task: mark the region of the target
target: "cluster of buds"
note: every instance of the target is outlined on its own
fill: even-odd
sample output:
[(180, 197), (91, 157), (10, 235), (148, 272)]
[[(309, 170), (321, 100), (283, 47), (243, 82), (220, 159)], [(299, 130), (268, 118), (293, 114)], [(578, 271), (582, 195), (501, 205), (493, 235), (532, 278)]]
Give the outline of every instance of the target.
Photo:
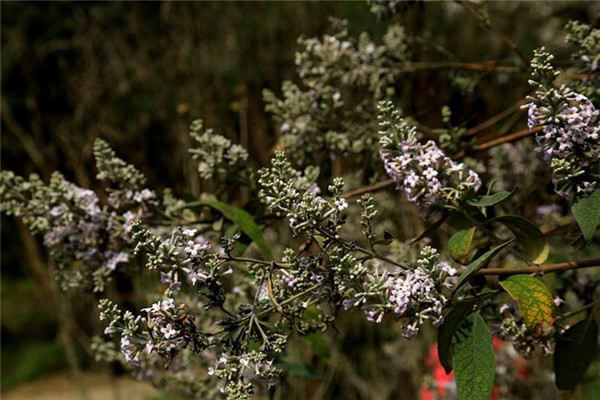
[(348, 206), (346, 200), (341, 197), (344, 184), (342, 178), (335, 178), (329, 187), (332, 197), (327, 199), (319, 195), (321, 189), (313, 182), (316, 177), (314, 170), (309, 169), (304, 176), (298, 171), (294, 169), (286, 158), (284, 153), (278, 152), (273, 159), (271, 168), (259, 170), (259, 182), (260, 188), (259, 197), (271, 210), (285, 215), (294, 233), (318, 231), (322, 223), (336, 231), (341, 227), (342, 213)]
[(234, 144), (228, 139), (220, 135), (215, 134), (212, 129), (205, 129), (202, 120), (198, 119), (193, 121), (190, 127), (190, 135), (195, 142), (195, 146), (189, 150), (192, 155), (193, 159), (198, 160), (198, 170), (199, 174), (202, 179), (209, 179), (226, 173), (236, 169), (245, 161), (248, 159), (248, 152), (240, 145)]
[(96, 161), (96, 167), (98, 171), (97, 178), (107, 184), (108, 200), (108, 205), (116, 210), (124, 210), (128, 213), (128, 219), (142, 219), (143, 214), (150, 208), (157, 206), (156, 194), (152, 191), (145, 187), (146, 183), (146, 177), (132, 165), (117, 157), (115, 153), (105, 141), (101, 139), (96, 139), (93, 150)]
[(557, 88), (552, 87), (552, 82), (557, 74), (551, 63), (553, 56), (543, 48), (535, 51), (531, 64), (533, 69), (531, 84), (535, 89), (534, 94), (528, 98), (531, 102), (525, 106), (528, 110), (528, 125), (530, 129), (539, 126), (543, 126), (542, 131), (535, 136), (539, 145), (537, 149), (550, 164), (556, 192), (562, 197), (569, 198), (585, 195), (595, 190), (598, 184), (598, 172), (600, 157), (600, 112), (586, 96), (575, 92), (564, 86)]
[(370, 11), (375, 14), (381, 19), (390, 17), (396, 14), (400, 11), (402, 6), (407, 6), (402, 0), (367, 0), (367, 2), (370, 6)]
[(303, 51), (296, 54), (296, 63), (299, 76), (305, 80), (308, 87), (317, 88), (322, 86), (324, 82), (339, 82), (346, 85), (357, 85), (366, 86), (374, 93), (376, 98), (380, 98), (386, 94), (385, 89), (393, 85), (394, 71), (388, 59), (393, 59), (397, 62), (403, 62), (407, 60), (408, 55), (404, 30), (400, 25), (391, 24), (383, 38), (383, 43), (378, 45), (371, 41), (367, 33), (363, 32), (357, 41), (348, 35), (347, 22), (343, 20), (332, 19), (333, 32), (329, 35), (324, 35), (322, 39), (314, 38), (300, 39), (299, 43), (304, 47)]
[(209, 376), (214, 376), (225, 381), (225, 385), (220, 391), (226, 395), (228, 400), (247, 400), (252, 398), (254, 393), (254, 387), (251, 382), (252, 380), (259, 379), (273, 385), (282, 373), (283, 371), (273, 365), (273, 359), (264, 352), (253, 350), (240, 355), (221, 355), (208, 370)]
[(399, 25), (391, 24), (379, 43), (375, 42), (364, 31), (357, 39), (349, 35), (346, 21), (332, 18), (330, 32), (320, 37), (299, 39), (300, 50), (296, 55), (297, 72), (300, 80), (299, 84), (288, 81), (283, 83), (281, 98), (268, 90), (263, 91), (267, 111), (272, 113), (281, 135), (280, 144), (293, 158), (294, 163), (301, 165), (312, 163), (320, 164), (326, 159), (339, 156), (352, 156), (351, 161), (359, 165), (365, 158), (372, 160), (376, 158), (375, 145), (377, 141), (375, 126), (375, 101), (395, 94), (395, 85), (401, 73), (399, 66), (408, 60), (408, 50), (404, 29)]
[(163, 238), (151, 232), (140, 224), (135, 224), (133, 239), (136, 244), (134, 250), (136, 254), (146, 254), (146, 265), (149, 270), (158, 270), (160, 274), (160, 279), (162, 283), (168, 286), (169, 290), (176, 292), (180, 290), (183, 282), (187, 281), (190, 286), (198, 290), (206, 290), (205, 295), (215, 304), (222, 304), (224, 300), (224, 294), (220, 279), (233, 271), (227, 265), (223, 256), (216, 252), (211, 252), (212, 244), (199, 235), (196, 229), (187, 229), (177, 228), (171, 232), (170, 236)]
[(596, 76), (600, 69), (600, 29), (578, 21), (569, 21), (565, 27), (567, 33), (566, 42), (572, 45), (577, 49), (572, 57), (577, 67), (577, 72), (580, 73), (580, 79), (575, 80), (572, 85), (574, 90), (584, 95), (597, 105), (600, 100), (600, 87)]
[[(98, 197), (92, 190), (82, 188), (68, 181), (59, 173), (52, 174), (49, 183), (45, 184), (37, 175), (31, 175), (28, 181), (8, 171), (1, 171), (0, 176), (0, 211), (22, 218), (33, 232), (43, 235), (44, 243), (58, 267), (57, 278), (62, 288), (83, 288), (93, 287), (95, 291), (103, 291), (106, 283), (119, 264), (128, 262), (130, 250), (126, 229), (127, 218), (115, 210), (101, 207)], [(81, 263), (81, 267), (73, 268), (76, 263)], [(140, 217), (147, 215), (140, 211)]]
[(143, 309), (141, 314), (136, 316), (129, 311), (121, 312), (115, 304), (105, 299), (99, 303), (100, 319), (109, 323), (104, 333), (111, 337), (120, 336), (119, 345), (121, 354), (126, 363), (134, 368), (138, 368), (152, 357), (157, 356), (161, 363), (168, 364), (174, 356), (190, 344), (195, 345), (194, 349), (200, 349), (205, 347), (202, 335), (196, 332), (193, 317), (187, 314), (183, 305), (176, 306), (172, 291), (167, 290), (162, 298), (150, 307)]
[(408, 125), (390, 101), (381, 101), (379, 105), (379, 111), (378, 120), (380, 128), (380, 142), (381, 146), (380, 155), (383, 161), (386, 172), (404, 191), (410, 201), (418, 205), (420, 209), (426, 209), (432, 205), (439, 205), (454, 204), (468, 195), (478, 191), (481, 185), (481, 181), (477, 173), (467, 168), (464, 164), (455, 162), (444, 154), (439, 148), (436, 143), (430, 140), (424, 144), (420, 143), (417, 137), (416, 128)]

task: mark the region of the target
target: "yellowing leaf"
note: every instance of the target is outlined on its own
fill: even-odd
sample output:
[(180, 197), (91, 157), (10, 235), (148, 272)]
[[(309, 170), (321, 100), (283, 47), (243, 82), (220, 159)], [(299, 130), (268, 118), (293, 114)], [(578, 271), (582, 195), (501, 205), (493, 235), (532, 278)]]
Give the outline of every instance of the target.
[(466, 229), (462, 229), (453, 234), (450, 238), (448, 242), (448, 246), (450, 251), (451, 256), (458, 262), (463, 263), (467, 260), (475, 232), (475, 227), (471, 227)]
[(540, 336), (549, 332), (554, 322), (555, 306), (551, 292), (545, 284), (540, 280), (528, 275), (514, 275), (499, 283), (517, 304), (527, 327), (533, 330), (534, 335)]

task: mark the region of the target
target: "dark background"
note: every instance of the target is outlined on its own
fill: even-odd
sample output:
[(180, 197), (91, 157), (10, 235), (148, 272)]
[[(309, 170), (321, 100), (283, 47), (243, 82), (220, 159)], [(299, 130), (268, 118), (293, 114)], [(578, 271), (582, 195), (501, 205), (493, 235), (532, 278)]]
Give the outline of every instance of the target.
[[(293, 69), (298, 36), (319, 36), (327, 29), (329, 15), (348, 19), (351, 34), (368, 31), (377, 42), (386, 27), (363, 2), (177, 3), (1, 3), (2, 90), (1, 109), (1, 166), (24, 176), (34, 172), (47, 179), (53, 170), (59, 170), (80, 186), (96, 188), (91, 152), (94, 139), (99, 136), (108, 140), (120, 156), (139, 167), (149, 178), (151, 188), (171, 187), (180, 197), (203, 190), (186, 149), (190, 146), (186, 128), (194, 118), (203, 118), (208, 126), (238, 142), (244, 133), (254, 166), (266, 165), (277, 138), (274, 125), (264, 110), (261, 93), (264, 87), (280, 92), (282, 80), (297, 80)], [(51, 286), (45, 251), (18, 221), (2, 216), (2, 390), (49, 372), (66, 368), (68, 357), (60, 340), (60, 300)], [(418, 73), (406, 78), (402, 108), (430, 127), (440, 126), (440, 108), (447, 103), (453, 109), (457, 125), (472, 126), (515, 103), (527, 93), (527, 72), (513, 76), (451, 73)], [(414, 38), (409, 44), (414, 60), (478, 62), (492, 59), (517, 64), (517, 58), (495, 34), (482, 30), (463, 9), (440, 3), (409, 2), (397, 19)], [(533, 49), (544, 44), (563, 59), (567, 55), (562, 28), (569, 18), (594, 24), (599, 4), (582, 2), (556, 3), (530, 3), (489, 3), (490, 17), (529, 57)], [(76, 298), (69, 306), (76, 312), (89, 304)], [(84, 368), (90, 365), (84, 350), (77, 353)], [(524, 128), (525, 118), (514, 121), (514, 129)], [(86, 317), (93, 320), (96, 314), (87, 309)], [(93, 327), (95, 322), (83, 322), (84, 327)], [(465, 80), (473, 86), (460, 87)]]

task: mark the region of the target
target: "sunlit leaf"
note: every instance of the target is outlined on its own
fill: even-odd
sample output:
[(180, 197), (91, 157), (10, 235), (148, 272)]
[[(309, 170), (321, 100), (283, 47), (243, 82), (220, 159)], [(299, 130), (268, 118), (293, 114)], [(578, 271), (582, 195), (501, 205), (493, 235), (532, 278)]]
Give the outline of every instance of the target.
[(533, 330), (534, 335), (539, 336), (548, 332), (552, 326), (555, 320), (555, 307), (552, 294), (546, 285), (540, 280), (529, 275), (514, 275), (499, 283), (517, 304), (520, 312), (527, 326)]
[(523, 250), (524, 254), (530, 262), (537, 264), (542, 264), (548, 257), (550, 248), (548, 243), (543, 234), (536, 225), (524, 218), (517, 216), (508, 215), (495, 218), (492, 221), (500, 223), (507, 227), (515, 236), (520, 246)]
[(485, 322), (479, 313), (475, 313), (462, 323), (456, 331), (454, 338), (453, 364), (459, 400), (488, 400), (493, 387), (495, 374), (495, 361), (491, 333)]
[(451, 256), (458, 262), (463, 263), (467, 260), (475, 232), (475, 227), (471, 227), (469, 228), (460, 230), (454, 233), (450, 238), (448, 242), (448, 245)]

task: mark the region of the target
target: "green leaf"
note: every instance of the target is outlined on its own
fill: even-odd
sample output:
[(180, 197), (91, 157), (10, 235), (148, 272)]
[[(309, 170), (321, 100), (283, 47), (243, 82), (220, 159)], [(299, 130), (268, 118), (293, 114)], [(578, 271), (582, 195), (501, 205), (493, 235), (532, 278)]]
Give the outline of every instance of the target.
[(460, 230), (454, 233), (450, 238), (448, 242), (448, 245), (451, 256), (457, 261), (463, 264), (467, 259), (475, 232), (475, 228), (473, 225), (472, 227), (465, 229)]
[(580, 398), (579, 396), (578, 400), (596, 400), (600, 398), (600, 358), (597, 357), (591, 364), (587, 369), (587, 370), (581, 381)]
[(485, 266), (486, 263), (499, 251), (507, 245), (512, 242), (512, 239), (505, 242), (494, 247), (467, 265), (465, 272), (460, 276), (455, 287), (452, 292), (453, 297), (458, 291), (468, 280), (472, 276)]
[(494, 218), (491, 221), (500, 223), (507, 227), (515, 236), (525, 255), (530, 262), (537, 264), (542, 264), (548, 258), (550, 247), (543, 234), (537, 226), (528, 220), (519, 216), (507, 215)]
[(590, 241), (593, 237), (599, 222), (600, 222), (600, 187), (591, 194), (576, 200), (572, 205), (572, 210), (574, 217), (577, 222), (586, 241)]
[(527, 327), (533, 330), (533, 334), (538, 337), (551, 331), (552, 326), (554, 323), (555, 306), (552, 294), (546, 285), (540, 280), (529, 275), (514, 275), (499, 283), (516, 303)]
[(492, 206), (500, 203), (506, 200), (512, 196), (514, 192), (502, 191), (489, 195), (483, 196), (468, 200), (467, 201), (468, 204), (473, 206), (482, 207)]
[(445, 317), (443, 323), (438, 330), (438, 341), (437, 346), (439, 359), (447, 374), (449, 374), (452, 370), (452, 341), (457, 328), (472, 312), (478, 301), (472, 300), (474, 301), (462, 302), (458, 302)]
[(557, 338), (554, 356), (554, 368), (556, 379), (556, 386), (561, 390), (571, 390), (575, 388), (584, 375), (589, 366), (596, 357), (597, 353), (598, 333), (598, 327), (593, 318), (589, 317), (574, 325)]
[(313, 351), (321, 360), (325, 360), (329, 358), (331, 354), (331, 350), (329, 345), (320, 333), (313, 333), (303, 337), (303, 341), (308, 342)]
[(201, 205), (205, 205), (214, 209), (220, 212), (228, 219), (240, 227), (240, 229), (254, 241), (264, 256), (272, 260), (272, 255), (271, 250), (267, 243), (262, 236), (261, 228), (255, 223), (251, 215), (244, 210), (234, 206), (216, 200), (208, 199), (200, 202)]
[(488, 400), (493, 387), (495, 374), (495, 361), (491, 333), (485, 322), (479, 313), (475, 313), (460, 325), (454, 337), (453, 368), (454, 366), (458, 396), (459, 400)]

